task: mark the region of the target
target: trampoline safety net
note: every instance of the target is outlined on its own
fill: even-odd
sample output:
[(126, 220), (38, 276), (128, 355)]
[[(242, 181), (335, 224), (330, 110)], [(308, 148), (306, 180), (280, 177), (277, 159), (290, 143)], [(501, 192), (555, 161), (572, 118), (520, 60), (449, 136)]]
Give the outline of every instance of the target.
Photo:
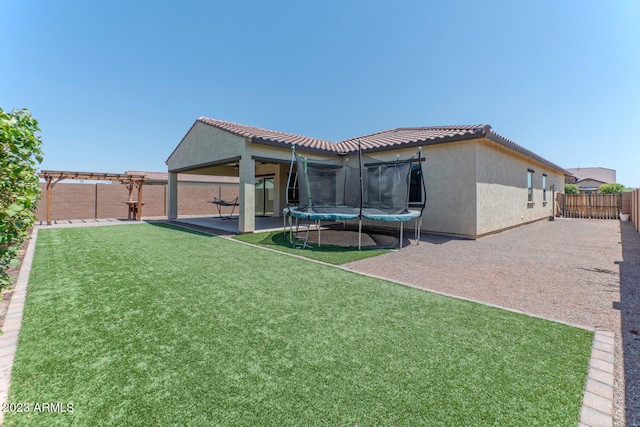
[(364, 213), (379, 215), (400, 215), (408, 212), (412, 158), (400, 160), (382, 161), (358, 153), (335, 160), (322, 161), (306, 159), (295, 153), (299, 201), (297, 210), (301, 212), (327, 213), (331, 212), (360, 215)]

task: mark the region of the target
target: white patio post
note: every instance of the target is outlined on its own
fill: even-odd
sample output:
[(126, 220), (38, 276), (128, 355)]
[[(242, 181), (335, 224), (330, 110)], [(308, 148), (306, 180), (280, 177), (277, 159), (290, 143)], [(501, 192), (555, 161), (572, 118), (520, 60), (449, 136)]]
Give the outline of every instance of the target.
[(178, 213), (178, 184), (177, 173), (169, 172), (168, 177), (168, 188), (167, 209), (168, 219), (173, 220), (177, 219)]
[(247, 233), (255, 231), (255, 161), (248, 152), (242, 155), (239, 165), (239, 178), (240, 182), (239, 195), (239, 203), (240, 207), (238, 228), (240, 233)]

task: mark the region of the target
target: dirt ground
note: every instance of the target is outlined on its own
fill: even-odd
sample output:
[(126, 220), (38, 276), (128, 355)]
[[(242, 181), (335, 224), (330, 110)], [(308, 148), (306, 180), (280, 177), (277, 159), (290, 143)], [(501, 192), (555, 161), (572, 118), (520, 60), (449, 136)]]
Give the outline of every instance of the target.
[(348, 264), (348, 269), (386, 278), (413, 286), (487, 303), (589, 328), (606, 328), (616, 333), (614, 417), (616, 426), (640, 426), (640, 293), (640, 237), (631, 223), (614, 220), (558, 219), (554, 221), (541, 221), (474, 240), (469, 240), (433, 235), (423, 235), (419, 246), (414, 241), (402, 250)]

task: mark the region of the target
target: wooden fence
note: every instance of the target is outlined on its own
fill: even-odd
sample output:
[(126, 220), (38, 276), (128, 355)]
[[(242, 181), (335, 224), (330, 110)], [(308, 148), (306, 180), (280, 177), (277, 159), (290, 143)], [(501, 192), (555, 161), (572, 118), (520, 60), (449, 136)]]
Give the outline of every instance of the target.
[(632, 192), (631, 201), (631, 211), (630, 218), (634, 225), (636, 231), (640, 231), (640, 189), (636, 189)]
[(619, 194), (564, 194), (562, 193), (558, 195), (558, 206), (560, 215), (566, 218), (581, 218), (604, 219), (619, 219), (622, 207), (622, 196)]

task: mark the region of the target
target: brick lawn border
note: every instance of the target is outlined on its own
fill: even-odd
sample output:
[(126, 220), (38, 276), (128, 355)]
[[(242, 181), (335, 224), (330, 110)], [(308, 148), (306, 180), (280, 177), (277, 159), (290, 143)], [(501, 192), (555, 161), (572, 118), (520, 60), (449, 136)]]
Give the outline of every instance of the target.
[(613, 331), (597, 329), (594, 335), (594, 340), (585, 389), (583, 399), (583, 404), (580, 417), (579, 427), (610, 427), (614, 424), (612, 415), (613, 409), (614, 377), (614, 356), (615, 336)]
[[(11, 378), (12, 368), (16, 352), (26, 297), (27, 288), (37, 239), (38, 228), (34, 226), (25, 254), (6, 315), (0, 338), (0, 404), (8, 402), (9, 390), (11, 383)], [(2, 423), (4, 416), (4, 412), (0, 411), (0, 423)]]

